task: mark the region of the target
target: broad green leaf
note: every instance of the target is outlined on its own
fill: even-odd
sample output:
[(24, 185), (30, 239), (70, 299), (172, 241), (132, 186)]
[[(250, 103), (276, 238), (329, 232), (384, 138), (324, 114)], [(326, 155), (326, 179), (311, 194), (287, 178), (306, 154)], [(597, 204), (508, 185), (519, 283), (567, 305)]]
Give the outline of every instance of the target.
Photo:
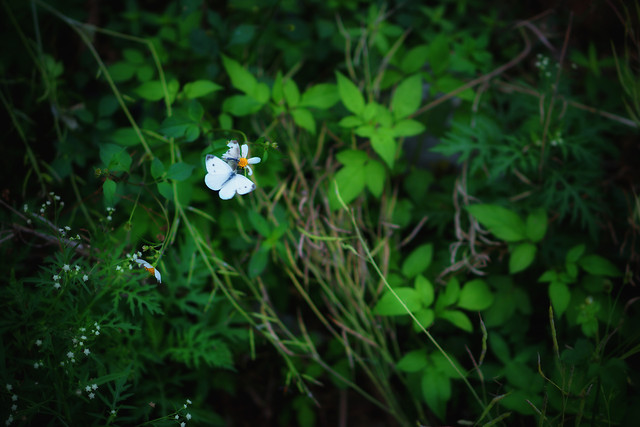
[(320, 109), (328, 109), (335, 105), (340, 99), (337, 86), (334, 84), (318, 84), (307, 89), (302, 95), (300, 102), (300, 106), (307, 107), (312, 107)]
[(370, 139), (373, 150), (376, 152), (389, 167), (392, 170), (394, 165), (395, 159), (395, 155), (397, 147), (397, 142), (391, 137), (378, 134), (373, 134)]
[(406, 137), (413, 136), (421, 134), (425, 131), (425, 126), (421, 123), (415, 120), (406, 119), (399, 122), (395, 124), (393, 128), (393, 132), (394, 136), (399, 137)]
[(429, 307), (433, 302), (435, 298), (435, 290), (431, 282), (426, 278), (420, 274), (415, 277), (414, 287), (418, 293), (421, 299), (423, 307)]
[(425, 271), (431, 263), (433, 255), (433, 244), (424, 244), (414, 250), (404, 261), (402, 267), (402, 272), (405, 277), (412, 278)]
[(357, 115), (363, 114), (365, 106), (365, 101), (360, 91), (356, 85), (346, 77), (337, 71), (336, 75), (338, 83), (338, 91), (342, 102), (348, 110)]
[(596, 255), (588, 255), (581, 258), (578, 263), (583, 270), (590, 274), (595, 275), (605, 276), (612, 277), (619, 277), (623, 275), (618, 268), (612, 263), (606, 259), (600, 256)]
[(143, 64), (145, 59), (144, 60), (144, 56), (139, 50), (135, 49), (124, 49), (122, 52), (123, 58), (127, 60), (129, 62), (135, 64)]
[(553, 306), (555, 313), (559, 317), (564, 313), (568, 306), (570, 301), (571, 295), (568, 287), (565, 283), (557, 281), (559, 282), (551, 282), (548, 290), (551, 302)]
[(190, 177), (195, 167), (194, 165), (189, 164), (182, 162), (178, 162), (171, 165), (167, 173), (167, 179), (172, 179), (178, 181), (183, 181)]
[(586, 248), (584, 244), (580, 244), (573, 247), (569, 250), (566, 256), (566, 262), (569, 263), (574, 263), (578, 261), (583, 254)]
[(268, 221), (260, 214), (254, 210), (250, 210), (248, 216), (251, 224), (254, 230), (267, 239), (271, 234), (272, 228)]
[(459, 308), (475, 311), (481, 311), (487, 309), (494, 302), (494, 296), (485, 281), (481, 279), (475, 279), (468, 282), (462, 287), (457, 304)]
[(151, 80), (143, 83), (134, 90), (141, 98), (151, 101), (156, 101), (161, 100), (164, 96), (164, 92), (162, 84), (159, 80)]
[(434, 323), (435, 317), (435, 313), (433, 309), (427, 308), (422, 308), (413, 314), (416, 318), (418, 323), (414, 322), (413, 327), (414, 331), (419, 332), (421, 331), (420, 326), (424, 328), (428, 328)]
[(185, 138), (185, 142), (191, 142), (198, 138), (200, 133), (200, 128), (197, 122), (196, 122), (191, 118), (187, 116), (184, 112), (178, 112), (172, 116), (165, 119), (160, 126), (158, 132), (168, 137), (181, 138)]
[(120, 61), (113, 64), (108, 67), (108, 71), (113, 81), (117, 83), (126, 81), (131, 79), (135, 74), (137, 69), (137, 65), (128, 62)]
[(164, 198), (170, 201), (173, 201), (173, 195), (174, 197), (173, 190), (171, 184), (165, 181), (161, 182), (160, 181), (157, 185), (158, 191)]
[(282, 77), (282, 72), (278, 71), (272, 87), (272, 91), (271, 96), (275, 104), (279, 104), (284, 98), (283, 86)]
[(297, 108), (291, 111), (291, 115), (297, 125), (306, 130), (313, 135), (316, 133), (316, 124), (312, 114), (311, 114), (309, 110), (301, 108)]
[(429, 408), (442, 421), (446, 419), (446, 406), (451, 397), (451, 380), (442, 373), (434, 369), (427, 369), (422, 370), (423, 374), (421, 381), (421, 388), (423, 396)]
[(441, 34), (432, 39), (429, 45), (429, 63), (434, 75), (438, 75), (444, 73), (448, 68), (450, 57), (450, 49), (449, 45), (450, 41), (449, 36)]
[(233, 95), (225, 99), (222, 107), (224, 112), (226, 112), (234, 116), (243, 116), (252, 114), (258, 111), (262, 108), (262, 104), (252, 97), (247, 95)]
[(192, 99), (197, 98), (205, 96), (222, 89), (222, 86), (208, 80), (199, 80), (185, 84), (183, 91), (187, 99)]
[(123, 128), (119, 128), (114, 130), (109, 137), (109, 140), (119, 145), (124, 146), (134, 146), (140, 144), (141, 142), (140, 138), (134, 128), (128, 127)]
[(366, 183), (367, 187), (370, 191), (376, 198), (380, 198), (382, 194), (384, 188), (384, 184), (386, 179), (386, 171), (383, 165), (379, 162), (375, 160), (369, 160), (365, 167)]
[(538, 279), (538, 282), (550, 282), (558, 280), (558, 273), (552, 270), (547, 270), (549, 271), (545, 271)]
[(221, 113), (218, 117), (218, 120), (220, 129), (233, 129), (233, 119), (230, 115), (225, 113)]
[(499, 333), (496, 332), (491, 334), (491, 336), (488, 340), (489, 346), (496, 357), (504, 364), (508, 363), (511, 359), (511, 353), (509, 347), (507, 343), (504, 339)]
[(396, 366), (399, 371), (406, 372), (416, 372), (420, 371), (426, 367), (428, 363), (427, 355), (424, 349), (414, 350), (407, 353), (398, 361)]
[(547, 230), (547, 216), (546, 211), (542, 208), (536, 209), (527, 216), (526, 223), (526, 232), (527, 236), (531, 241), (535, 243), (541, 241), (545, 235)]
[(105, 166), (108, 169), (115, 172), (120, 171), (128, 171), (131, 165), (132, 160), (125, 148), (114, 144), (100, 144), (100, 157), (102, 162)]
[(447, 320), (455, 326), (467, 332), (472, 332), (474, 327), (466, 314), (460, 311), (456, 310), (446, 310), (439, 313), (437, 317)]
[(456, 303), (459, 297), (460, 293), (460, 283), (456, 277), (452, 277), (446, 284), (443, 292), (439, 294), (437, 299), (436, 306), (437, 312), (444, 308), (452, 305)]
[(526, 229), (523, 221), (516, 213), (500, 206), (486, 204), (468, 205), (467, 209), (478, 221), (481, 224), (497, 237), (508, 242), (516, 242), (526, 239)]
[(163, 162), (157, 157), (155, 157), (152, 162), (151, 165), (151, 174), (154, 179), (157, 179), (161, 177), (165, 172), (165, 168)]
[(103, 189), (104, 202), (105, 206), (109, 207), (113, 207), (115, 203), (116, 183), (110, 179), (106, 179), (103, 183), (102, 189)]
[(254, 91), (249, 95), (253, 97), (256, 101), (262, 105), (268, 102), (270, 97), (270, 90), (267, 84), (260, 82), (255, 87)]
[(396, 120), (406, 118), (418, 109), (420, 105), (422, 97), (422, 80), (419, 74), (417, 74), (409, 77), (399, 84), (394, 93), (391, 102), (391, 110), (393, 113)]
[(516, 245), (510, 255), (509, 262), (509, 273), (514, 274), (524, 270), (531, 265), (535, 258), (537, 251), (537, 247), (530, 243), (521, 243)]
[[(336, 173), (335, 177), (342, 200), (347, 204), (356, 199), (365, 190), (366, 176), (364, 170), (364, 168), (355, 166), (346, 166)], [(334, 192), (334, 187), (331, 183), (329, 198), (330, 204), (332, 209), (337, 209), (341, 207)]]
[(427, 63), (429, 54), (429, 45), (419, 45), (409, 50), (400, 63), (400, 67), (402, 71), (406, 74), (411, 74), (416, 72), (420, 70)]
[(364, 167), (365, 163), (370, 160), (368, 156), (364, 151), (358, 150), (343, 150), (336, 155), (336, 159), (341, 163), (346, 166), (357, 166)]
[[(408, 314), (407, 309), (412, 313), (420, 309), (421, 305), (420, 298), (415, 289), (408, 287), (399, 287), (394, 289), (396, 296), (391, 291), (387, 290), (380, 299), (375, 306), (373, 312), (378, 315), (389, 316), (403, 315)], [(398, 298), (403, 301), (406, 308), (399, 302)]]
[(342, 127), (348, 128), (352, 128), (362, 126), (364, 122), (363, 122), (361, 118), (357, 116), (346, 116), (339, 121), (338, 125)]
[(223, 65), (231, 80), (232, 86), (248, 95), (252, 95), (254, 92), (258, 83), (257, 82), (256, 78), (236, 61), (222, 54)]
[(295, 82), (291, 79), (287, 79), (284, 83), (283, 87), (284, 97), (289, 107), (293, 108), (297, 107), (300, 100), (300, 93), (298, 88)]
[(254, 252), (251, 257), (249, 263), (248, 274), (249, 278), (255, 278), (263, 273), (267, 265), (269, 252), (261, 248)]

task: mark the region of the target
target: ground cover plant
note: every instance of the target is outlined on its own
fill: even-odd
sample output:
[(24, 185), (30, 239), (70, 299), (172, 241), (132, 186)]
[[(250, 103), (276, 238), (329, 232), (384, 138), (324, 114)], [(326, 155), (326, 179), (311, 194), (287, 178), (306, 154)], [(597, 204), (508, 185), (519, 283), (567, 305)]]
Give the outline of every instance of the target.
[(541, 425), (631, 425), (638, 417), (638, 292), (640, 205), (638, 197), (640, 6), (623, 2), (539, 7), (475, 1), (404, 2), (242, 1), (95, 2), (75, 0), (3, 2), (0, 98), (4, 115), (1, 208), (0, 414), (5, 425)]

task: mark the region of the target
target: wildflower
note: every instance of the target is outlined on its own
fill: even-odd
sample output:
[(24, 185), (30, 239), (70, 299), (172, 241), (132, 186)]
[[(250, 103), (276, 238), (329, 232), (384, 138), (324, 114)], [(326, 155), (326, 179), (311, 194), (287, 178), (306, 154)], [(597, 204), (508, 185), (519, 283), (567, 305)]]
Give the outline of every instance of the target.
[(84, 354), (88, 356), (90, 353), (90, 351), (87, 347), (84, 351)]
[(18, 407), (16, 406), (18, 405), (14, 404), (11, 406), (11, 410), (14, 411), (16, 411)]
[(94, 399), (95, 395), (92, 391), (91, 394), (90, 392), (88, 396), (90, 399)]
[(192, 417), (190, 413), (187, 413), (186, 415), (186, 419), (189, 420), (191, 420)]
[(90, 277), (86, 274), (84, 274), (82, 278), (82, 279), (85, 283), (89, 278)]
[(18, 398), (17, 394), (13, 394), (12, 397), (12, 401), (14, 401), (14, 402), (18, 400)]
[(37, 346), (41, 346), (42, 345), (42, 341), (41, 339), (37, 339), (35, 342), (35, 343)]
[(192, 404), (192, 401), (189, 399), (186, 400), (187, 404)]
[(11, 424), (12, 424), (13, 420), (13, 416), (11, 415), (9, 415), (9, 416), (5, 422), (5, 426), (6, 424), (7, 426)]
[(6, 387), (7, 391), (11, 391), (13, 388), (14, 387), (10, 384), (6, 384)]
[(116, 266), (116, 271), (122, 271), (122, 267), (119, 265)]
[(71, 358), (75, 357), (74, 356), (73, 352), (69, 351), (67, 354), (67, 357), (71, 359)]
[(60, 283), (56, 282), (55, 284), (54, 282), (54, 288), (56, 289), (60, 289), (61, 286)]
[(91, 388), (88, 384), (85, 388), (85, 391), (90, 392), (91, 390)]
[(150, 275), (154, 275), (158, 282), (159, 283), (161, 283), (161, 275), (159, 271), (146, 261), (142, 259), (138, 258), (135, 261), (139, 264), (143, 266), (144, 269), (148, 271)]
[(229, 149), (222, 157), (223, 160), (237, 164), (238, 167), (242, 168), (246, 168), (248, 171), (248, 175), (252, 175), (252, 170), (249, 164), (255, 164), (260, 163), (261, 159), (258, 157), (247, 158), (248, 154), (248, 145), (244, 144), (240, 147), (237, 141), (234, 140), (229, 142), (227, 145)]
[(91, 385), (92, 390), (97, 390), (98, 386), (98, 385), (94, 383), (94, 384)]
[(75, 271), (77, 272), (81, 270), (79, 269), (81, 269), (79, 265), (77, 265), (75, 267)]
[(66, 231), (70, 231), (71, 230), (70, 226), (66, 226), (64, 227)]
[(68, 264), (64, 264), (62, 268), (64, 271), (68, 271), (70, 270), (70, 266)]
[(27, 212), (28, 210), (28, 205), (26, 204), (24, 204), (23, 208), (24, 212)]
[(54, 281), (58, 281), (60, 278), (60, 276), (58, 275), (53, 275), (53, 279)]
[(180, 425), (180, 427), (185, 427), (186, 425), (186, 423), (185, 422), (181, 422)]

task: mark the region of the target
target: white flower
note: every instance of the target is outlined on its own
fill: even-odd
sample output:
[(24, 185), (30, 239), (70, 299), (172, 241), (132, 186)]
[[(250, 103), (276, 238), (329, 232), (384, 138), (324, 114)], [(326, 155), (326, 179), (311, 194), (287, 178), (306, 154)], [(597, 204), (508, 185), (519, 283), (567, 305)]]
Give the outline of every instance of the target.
[(85, 391), (90, 392), (91, 390), (91, 388), (88, 384), (85, 388)]
[(186, 419), (189, 420), (191, 420), (192, 417), (190, 413), (187, 413), (186, 415)]
[(28, 210), (28, 205), (26, 204), (24, 204), (23, 208), (24, 212), (27, 212)]
[(75, 266), (75, 271), (78, 272), (76, 271), (80, 271), (80, 266), (78, 265)]
[(98, 385), (94, 383), (94, 384), (91, 385), (91, 387), (93, 390), (97, 390), (98, 386)]
[(18, 400), (18, 396), (15, 394), (13, 394), (12, 397), (12, 401), (16, 401)]
[(185, 422), (181, 422), (180, 425), (180, 427), (185, 427), (186, 425), (186, 423)]
[(16, 411), (18, 407), (16, 404), (14, 404), (11, 406), (11, 410), (13, 411)]
[(260, 163), (261, 159), (258, 157), (247, 158), (249, 149), (247, 144), (244, 144), (240, 147), (237, 141), (233, 140), (226, 145), (230, 148), (222, 157), (223, 160), (228, 162), (230, 161), (235, 163), (238, 167), (242, 168), (246, 168), (248, 171), (248, 175), (252, 175), (252, 170), (249, 164), (255, 164)]
[(7, 426), (11, 424), (12, 424), (13, 420), (13, 416), (11, 415), (9, 415), (9, 416), (5, 422), (5, 426), (6, 424)]
[(123, 268), (119, 265), (116, 266), (116, 271), (121, 271), (122, 269)]
[(66, 231), (70, 231), (71, 230), (70, 226), (66, 226), (64, 227)]
[(86, 273), (85, 275), (83, 275), (82, 279), (85, 283), (89, 278), (89, 277)]
[(54, 281), (58, 281), (60, 277), (58, 276), (60, 275), (53, 275), (53, 279)]
[(93, 392), (91, 394), (90, 392), (88, 396), (90, 399), (94, 399), (95, 395)]
[(90, 350), (87, 348), (85, 348), (84, 353), (84, 354), (88, 356), (90, 354)]
[(149, 274), (154, 275), (158, 282), (159, 283), (161, 283), (161, 275), (159, 271), (145, 260), (138, 258), (135, 261), (139, 264), (149, 272)]
[(70, 270), (70, 266), (68, 264), (64, 264), (62, 268), (64, 271), (68, 271)]
[(37, 346), (41, 346), (42, 344), (42, 340), (38, 339), (35, 341), (35, 343)]
[(75, 357), (74, 356), (73, 352), (69, 351), (67, 354), (67, 357), (71, 359), (71, 358)]
[(55, 289), (59, 289), (61, 287), (60, 283), (56, 282), (55, 284), (54, 282), (54, 287)]
[(187, 404), (192, 404), (192, 401), (189, 399), (186, 400)]

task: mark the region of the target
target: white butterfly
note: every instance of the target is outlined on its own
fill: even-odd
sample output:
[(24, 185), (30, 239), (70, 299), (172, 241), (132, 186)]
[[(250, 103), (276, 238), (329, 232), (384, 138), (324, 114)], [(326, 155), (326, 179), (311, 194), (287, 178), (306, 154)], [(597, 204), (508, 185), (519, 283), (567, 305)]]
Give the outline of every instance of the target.
[(248, 175), (252, 175), (252, 168), (248, 165), (260, 163), (261, 159), (258, 157), (252, 157), (247, 159), (249, 149), (247, 143), (240, 146), (238, 142), (234, 140), (230, 140), (227, 145), (229, 148), (227, 152), (222, 155), (222, 159), (228, 163), (234, 169), (238, 167), (248, 169)]
[(207, 155), (205, 161), (207, 173), (205, 177), (205, 183), (210, 190), (219, 191), (219, 197), (225, 201), (234, 197), (236, 193), (242, 195), (246, 194), (252, 191), (256, 188), (255, 184), (249, 179), (243, 175), (237, 173), (231, 166), (221, 159), (212, 155)]

